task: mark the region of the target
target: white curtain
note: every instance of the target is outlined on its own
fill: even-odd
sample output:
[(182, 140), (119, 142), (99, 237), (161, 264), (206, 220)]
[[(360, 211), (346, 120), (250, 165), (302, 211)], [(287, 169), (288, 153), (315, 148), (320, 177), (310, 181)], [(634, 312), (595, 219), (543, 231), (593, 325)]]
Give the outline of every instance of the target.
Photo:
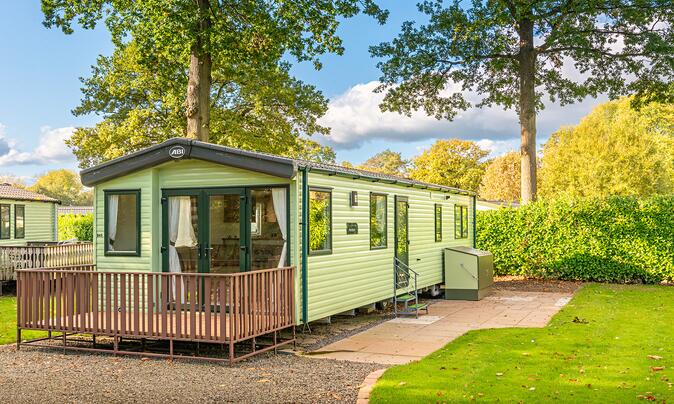
[[(197, 241), (191, 218), (191, 198), (188, 196), (179, 196), (177, 197), (169, 197), (169, 209), (168, 213), (169, 219), (169, 244), (168, 248), (169, 258), (169, 272), (178, 273), (182, 272), (179, 255), (176, 247), (196, 247)], [(184, 302), (184, 285), (182, 285), (180, 296), (182, 302)], [(174, 278), (173, 283), (174, 296), (177, 296)]]
[(285, 265), (287, 253), (287, 225), (288, 221), (287, 214), (287, 207), (286, 188), (272, 188), (272, 197), (274, 210), (284, 243), (278, 265), (278, 267), (282, 267)]
[(117, 226), (118, 211), (119, 199), (119, 195), (109, 195), (108, 204), (108, 240), (105, 242), (108, 243), (108, 250), (113, 252), (114, 248), (113, 244), (116, 238)]

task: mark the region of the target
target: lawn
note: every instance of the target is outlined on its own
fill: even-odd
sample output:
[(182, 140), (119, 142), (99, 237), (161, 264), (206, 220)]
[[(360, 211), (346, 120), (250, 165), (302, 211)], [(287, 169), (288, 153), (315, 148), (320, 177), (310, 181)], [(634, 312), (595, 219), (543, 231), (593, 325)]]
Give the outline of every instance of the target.
[(590, 284), (582, 288), (565, 308), (555, 316), (547, 327), (539, 329), (495, 329), (470, 332), (420, 361), (407, 365), (390, 368), (377, 383), (371, 395), (371, 402), (440, 402), (493, 401), (510, 402), (620, 402), (642, 400), (662, 402), (674, 400), (674, 287)]
[[(0, 299), (0, 345), (12, 343), (16, 343), (16, 298), (12, 296), (2, 296)], [(22, 339), (28, 339), (41, 337), (48, 335), (44, 332), (36, 331), (22, 331)]]

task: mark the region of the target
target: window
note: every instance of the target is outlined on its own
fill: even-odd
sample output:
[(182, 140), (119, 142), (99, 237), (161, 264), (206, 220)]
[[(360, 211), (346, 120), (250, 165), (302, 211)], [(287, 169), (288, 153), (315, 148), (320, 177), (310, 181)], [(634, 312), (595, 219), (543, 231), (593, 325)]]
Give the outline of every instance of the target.
[(332, 247), (332, 232), (331, 190), (317, 189), (312, 188), (309, 192), (309, 236), (310, 240), (309, 245), (311, 255), (327, 254), (331, 253)]
[(124, 191), (105, 191), (105, 255), (115, 255), (140, 256), (140, 190)]
[(455, 205), (455, 215), (454, 219), (455, 225), (455, 238), (458, 239), (468, 238), (468, 210), (467, 206), (461, 205)]
[(370, 194), (370, 245), (371, 249), (386, 248), (387, 246), (387, 196), (382, 194)]
[(0, 239), (9, 239), (11, 236), (10, 222), (11, 218), (11, 205), (2, 204), (0, 207)]
[(25, 236), (25, 205), (15, 205), (14, 208), (15, 212), (14, 219), (14, 239), (23, 239)]
[(442, 241), (442, 205), (439, 204), (435, 204), (435, 241), (438, 242)]

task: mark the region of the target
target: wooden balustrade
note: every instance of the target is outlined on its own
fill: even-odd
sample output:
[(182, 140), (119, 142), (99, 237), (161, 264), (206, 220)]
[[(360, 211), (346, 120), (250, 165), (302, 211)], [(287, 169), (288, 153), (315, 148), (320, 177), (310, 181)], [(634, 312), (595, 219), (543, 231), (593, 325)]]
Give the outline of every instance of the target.
[(19, 332), (24, 329), (111, 336), (115, 338), (115, 352), (118, 337), (168, 340), (173, 341), (193, 341), (229, 344), (229, 361), (237, 360), (233, 353), (235, 343), (274, 333), (274, 349), (276, 345), (276, 331), (295, 326), (294, 285), (294, 267), (288, 267), (231, 274), (124, 272), (102, 272), (86, 270), (44, 268), (17, 270), (17, 323)]
[(20, 269), (49, 267), (51, 268), (75, 265), (83, 265), (93, 263), (93, 243), (78, 243), (71, 244), (40, 246), (0, 246), (0, 281), (15, 280), (15, 270)]

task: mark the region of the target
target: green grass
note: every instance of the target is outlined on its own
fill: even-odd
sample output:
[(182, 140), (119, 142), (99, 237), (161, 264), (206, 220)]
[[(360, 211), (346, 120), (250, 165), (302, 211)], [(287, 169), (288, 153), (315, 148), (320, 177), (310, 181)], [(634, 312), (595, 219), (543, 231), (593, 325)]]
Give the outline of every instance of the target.
[[(14, 343), (16, 342), (16, 298), (11, 296), (0, 297), (0, 345)], [(22, 331), (22, 339), (40, 338), (47, 335), (47, 332), (35, 331)]]
[[(418, 362), (389, 369), (377, 383), (371, 395), (371, 402), (460, 402), (477, 401), (496, 402), (621, 402), (643, 400), (674, 403), (674, 287), (590, 284), (582, 288), (565, 308), (555, 316), (547, 327), (539, 329), (493, 329), (470, 332)], [(653, 360), (649, 355), (663, 358)]]

